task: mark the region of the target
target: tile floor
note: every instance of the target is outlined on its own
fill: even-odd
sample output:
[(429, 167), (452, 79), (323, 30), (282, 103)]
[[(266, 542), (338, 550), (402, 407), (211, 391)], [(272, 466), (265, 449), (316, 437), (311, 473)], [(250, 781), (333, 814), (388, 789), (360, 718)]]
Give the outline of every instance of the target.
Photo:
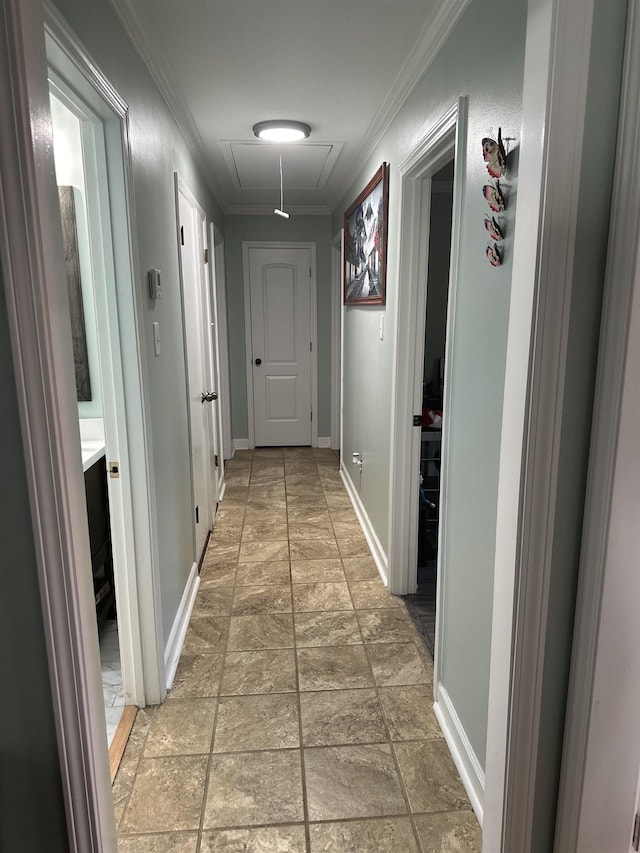
[(117, 622), (116, 620), (106, 620), (99, 628), (99, 640), (101, 664), (102, 684), (105, 710), (107, 741), (110, 746), (123, 713), (125, 705), (120, 656)]
[(482, 845), (479, 828), (432, 711), (431, 661), (402, 601), (390, 596), (383, 587), (339, 475), (336, 455), (329, 450), (293, 449), (238, 452), (227, 467), (227, 490), (202, 567), (201, 583), (174, 684), (164, 705), (139, 711), (113, 790), (120, 853), (260, 853), (332, 853), (405, 853), (477, 853)]

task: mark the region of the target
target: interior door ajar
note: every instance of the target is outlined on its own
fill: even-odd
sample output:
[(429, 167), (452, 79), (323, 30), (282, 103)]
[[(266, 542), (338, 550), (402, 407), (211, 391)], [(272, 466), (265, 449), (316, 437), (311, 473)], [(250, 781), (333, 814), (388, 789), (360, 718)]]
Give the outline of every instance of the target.
[(193, 517), (195, 550), (194, 557), (197, 563), (203, 551), (211, 525), (211, 495), (207, 399), (209, 389), (205, 388), (207, 377), (205, 358), (205, 345), (203, 337), (206, 283), (204, 268), (204, 250), (199, 218), (200, 213), (180, 187), (178, 193), (179, 208), (184, 321), (187, 363), (189, 415), (193, 499)]
[(309, 248), (250, 247), (249, 254), (250, 304), (253, 382), (254, 437), (256, 446), (310, 445), (312, 436), (311, 390), (311, 257)]

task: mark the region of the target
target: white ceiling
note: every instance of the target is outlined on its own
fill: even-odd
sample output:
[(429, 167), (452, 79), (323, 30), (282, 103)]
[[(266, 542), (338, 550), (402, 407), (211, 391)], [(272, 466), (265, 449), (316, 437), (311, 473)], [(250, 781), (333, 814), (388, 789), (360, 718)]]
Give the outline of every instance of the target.
[[(325, 213), (333, 211), (361, 160), (370, 152), (467, 4), (469, 0), (112, 0), (181, 126), (215, 194), (226, 212), (270, 212), (279, 201), (279, 153), (283, 157), (284, 207), (294, 213)], [(282, 146), (256, 140), (251, 129), (256, 122), (276, 118), (301, 119), (313, 128), (307, 141)]]

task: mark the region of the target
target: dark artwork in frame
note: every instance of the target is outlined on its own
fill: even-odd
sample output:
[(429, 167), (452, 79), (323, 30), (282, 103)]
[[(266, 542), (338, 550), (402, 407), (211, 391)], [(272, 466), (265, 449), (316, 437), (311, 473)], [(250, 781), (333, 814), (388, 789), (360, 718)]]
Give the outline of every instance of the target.
[(82, 402), (92, 401), (92, 397), (82, 292), (78, 246), (75, 205), (75, 191), (73, 186), (59, 186), (58, 188), (68, 291), (71, 322), (77, 396), (77, 401)]
[(388, 218), (389, 167), (388, 163), (383, 163), (371, 180), (344, 214), (344, 305), (384, 305), (386, 300), (386, 262)]

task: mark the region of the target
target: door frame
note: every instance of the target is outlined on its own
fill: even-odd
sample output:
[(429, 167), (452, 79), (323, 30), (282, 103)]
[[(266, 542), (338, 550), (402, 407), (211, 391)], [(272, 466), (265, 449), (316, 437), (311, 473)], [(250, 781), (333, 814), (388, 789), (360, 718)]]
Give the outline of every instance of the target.
[(343, 228), (333, 238), (331, 245), (332, 276), (331, 281), (331, 426), (330, 447), (334, 450), (339, 450), (341, 446), (342, 411), (341, 400), (341, 384), (342, 336), (343, 282)]
[[(181, 242), (180, 196), (182, 196), (197, 218), (196, 233), (198, 253), (195, 259), (198, 276), (198, 300), (200, 307), (199, 330), (201, 338), (202, 379), (204, 383), (209, 377), (207, 370), (207, 344), (205, 338), (210, 338), (210, 315), (208, 295), (209, 287), (209, 276), (206, 269), (205, 254), (207, 237), (206, 214), (195, 196), (177, 171), (174, 175), (177, 246), (180, 282), (185, 370), (187, 410), (189, 414), (190, 476), (195, 510), (197, 498), (195, 490), (195, 473), (194, 469), (190, 382), (189, 374), (190, 364), (188, 345), (188, 333), (185, 297), (185, 279), (183, 269), (183, 255), (184, 247)], [(211, 475), (211, 456), (213, 452), (210, 440), (210, 432), (208, 428), (204, 430), (205, 453), (209, 456), (205, 477), (205, 490), (207, 502), (206, 516), (209, 527), (204, 542), (202, 553), (198, 553), (197, 532), (195, 517), (193, 521), (194, 562), (198, 566), (206, 547), (208, 536), (213, 527), (217, 497)]]
[[(47, 64), (97, 115), (103, 126), (110, 214), (114, 287), (104, 287), (111, 324), (109, 330), (99, 334), (101, 346), (108, 337), (107, 365), (113, 386), (113, 404), (105, 414), (112, 422), (111, 435), (106, 434), (108, 454), (115, 448), (120, 466), (120, 478), (109, 481), (109, 503), (113, 513), (111, 526), (120, 530), (115, 537), (114, 556), (117, 604), (122, 623), (123, 679), (127, 701), (140, 706), (161, 702), (165, 695), (164, 640), (160, 618), (161, 606), (159, 587), (152, 442), (150, 430), (150, 402), (148, 396), (148, 369), (143, 342), (142, 320), (145, 305), (136, 282), (139, 265), (136, 243), (132, 235), (136, 234), (128, 106), (83, 48), (59, 12), (47, 1), (43, 7)], [(135, 514), (137, 521), (134, 530), (127, 521)]]
[[(213, 254), (212, 274), (214, 285), (212, 305), (213, 303), (218, 342), (219, 399), (220, 403), (221, 447), (222, 461), (230, 459), (233, 454), (233, 445), (231, 423), (231, 395), (230, 384), (227, 306), (226, 289), (226, 271), (224, 235), (214, 223), (210, 223), (210, 244)], [(224, 491), (224, 467), (222, 492)]]
[[(31, 518), (42, 604), (42, 628), (47, 650), (70, 850), (79, 853), (89, 850), (116, 850), (116, 844), (92, 583), (86, 572), (90, 557), (68, 307), (53, 156), (44, 24), (66, 51), (83, 77), (100, 93), (114, 92), (50, 5), (20, 0), (2, 0), (0, 7), (3, 35), (0, 39), (0, 84), (4, 103), (11, 104), (15, 122), (3, 122), (0, 131), (0, 170), (3, 188), (0, 221), (5, 295), (10, 323), (13, 362), (31, 507)], [(141, 511), (136, 539), (137, 581), (148, 699), (162, 693), (162, 627), (156, 619), (157, 567), (153, 533), (154, 518), (150, 436), (148, 432), (148, 401), (144, 392), (145, 356), (140, 346), (139, 295), (133, 284), (137, 267), (133, 240), (118, 272), (133, 304), (132, 337), (127, 343), (136, 357), (136, 368), (127, 372), (129, 440), (140, 453), (131, 453), (133, 500)], [(121, 200), (129, 233), (134, 229), (126, 103), (118, 101), (123, 111), (119, 125), (124, 180)]]
[[(417, 564), (420, 438), (412, 422), (418, 387), (422, 387), (424, 365), (419, 353), (423, 351), (425, 327), (431, 177), (450, 159), (455, 158), (451, 251), (446, 341), (444, 398), (448, 399), (454, 331), (452, 320), (455, 310), (460, 233), (460, 220), (466, 152), (467, 96), (458, 99), (414, 148), (400, 166), (400, 228), (401, 240), (398, 280), (405, 283), (398, 296), (398, 318), (394, 359), (393, 410), (391, 444), (391, 480), (389, 566), (389, 586), (392, 593), (400, 595), (416, 592), (415, 568)], [(449, 419), (445, 417), (442, 438), (442, 494), (446, 495), (446, 483)], [(440, 576), (445, 555), (438, 549), (438, 612), (445, 592), (446, 578)], [(446, 501), (441, 498), (440, 533), (446, 524)], [(434, 687), (437, 683), (438, 625), (436, 625), (436, 651)]]
[(637, 507), (640, 477), (637, 435), (640, 396), (632, 366), (638, 362), (640, 338), (640, 255), (637, 248), (640, 231), (640, 170), (637, 165), (637, 152), (640, 145), (640, 3), (630, 0), (628, 17), (606, 278), (581, 556), (581, 560), (555, 843), (555, 850), (601, 851), (604, 843), (613, 850), (629, 850), (636, 804), (636, 787), (640, 770), (640, 730), (637, 723), (639, 699), (638, 646), (624, 641), (637, 631), (637, 604), (640, 593), (637, 574), (629, 571), (628, 556), (640, 552), (637, 524), (627, 513)]
[(245, 332), (245, 342), (247, 389), (248, 443), (249, 449), (255, 448), (254, 391), (253, 384), (251, 306), (250, 289), (249, 250), (253, 248), (278, 249), (308, 249), (310, 253), (311, 270), (310, 287), (310, 316), (311, 356), (311, 404), (313, 416), (311, 426), (311, 447), (318, 447), (318, 403), (317, 380), (317, 281), (316, 242), (242, 241)]

